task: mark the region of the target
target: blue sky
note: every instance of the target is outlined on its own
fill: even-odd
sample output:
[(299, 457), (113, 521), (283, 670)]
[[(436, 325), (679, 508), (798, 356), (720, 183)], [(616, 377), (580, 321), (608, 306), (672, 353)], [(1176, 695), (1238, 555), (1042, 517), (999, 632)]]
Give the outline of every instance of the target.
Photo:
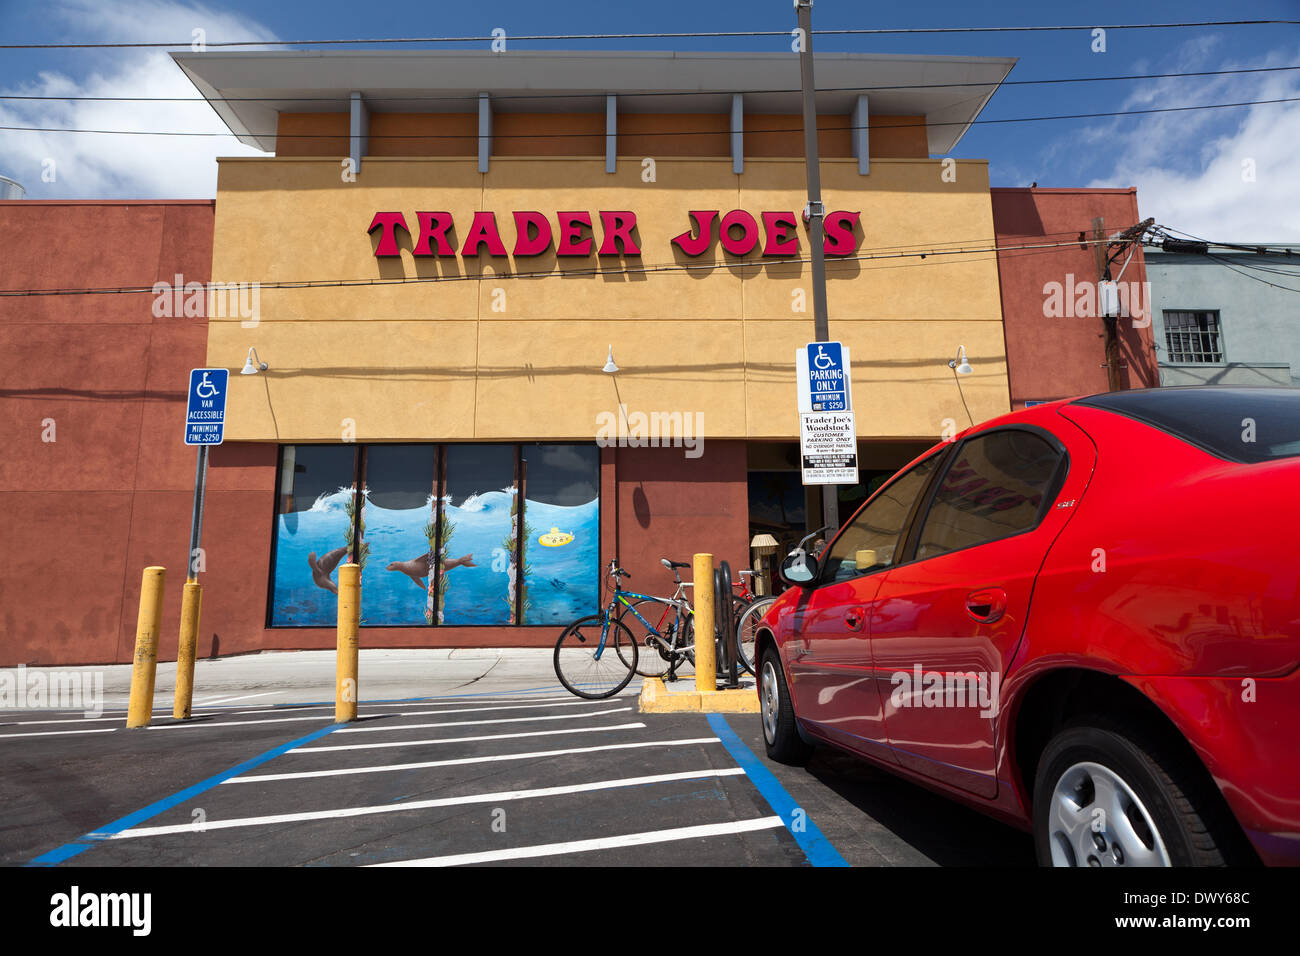
[[(1179, 229), (1215, 238), (1254, 241), (1300, 241), (1300, 176), (1296, 175), (1295, 144), (1300, 143), (1300, 102), (1238, 109), (1121, 118), (978, 126), (967, 134), (952, 155), (988, 159), (993, 185), (1137, 185), (1141, 212)], [(483, 35), (500, 26), (509, 34), (739, 30), (789, 30), (795, 23), (790, 0), (703, 3), (678, 0), (438, 3), (266, 2), (190, 3), (183, 0), (50, 0), (0, 0), (6, 42), (183, 40), (199, 25), (210, 40)], [(1263, 26), (1108, 32), (1101, 54), (1087, 31), (816, 38), (817, 51), (990, 55), (1019, 57), (1012, 80), (1300, 65), (1300, 26)], [(24, 183), (31, 198), (207, 197), (215, 191), (215, 156), (251, 153), (234, 141), (0, 132), (0, 172)], [(1002, 88), (981, 118), (991, 119), (1300, 96), (1299, 71), (1240, 76)], [(195, 92), (162, 51), (5, 51), (0, 58), (0, 93), (188, 96)], [(927, 27), (1088, 23), (1084, 7), (1036, 2), (887, 4), (817, 0), (814, 28)], [(0, 100), (0, 125), (224, 130), (206, 105), (36, 103)], [(1187, 0), (1108, 7), (1105, 18), (1130, 23), (1242, 18), (1300, 18), (1300, 1), (1272, 0), (1227, 5)], [(789, 50), (789, 38), (512, 42), (511, 49)], [(53, 183), (41, 179), (52, 158), (56, 169)]]

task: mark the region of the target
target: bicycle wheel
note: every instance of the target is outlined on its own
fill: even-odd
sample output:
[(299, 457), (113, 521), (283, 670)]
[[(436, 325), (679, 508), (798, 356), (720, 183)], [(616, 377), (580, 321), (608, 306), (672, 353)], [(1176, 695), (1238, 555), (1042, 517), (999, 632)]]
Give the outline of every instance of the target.
[[(671, 664), (671, 656), (647, 626), (631, 612), (629, 607), (625, 606), (620, 609), (618, 620), (631, 632), (638, 647), (638, 659), (633, 668), (636, 673), (644, 677), (662, 677)], [(654, 622), (662, 617), (663, 605), (653, 601), (641, 600), (630, 604), (648, 621)], [(674, 620), (670, 614), (664, 621), (665, 633), (659, 635), (663, 642), (671, 643)]]
[(615, 695), (629, 683), (635, 671), (638, 655), (636, 643), (627, 627), (616, 620), (609, 620), (603, 647), (601, 641), (605, 618), (598, 614), (579, 619), (568, 626), (557, 641), (554, 657), (555, 672), (562, 685), (574, 695), (587, 699), (602, 699)]
[(775, 596), (757, 598), (748, 604), (740, 615), (736, 631), (739, 664), (752, 675), (756, 674), (754, 655), (758, 628), (763, 618), (776, 600)]

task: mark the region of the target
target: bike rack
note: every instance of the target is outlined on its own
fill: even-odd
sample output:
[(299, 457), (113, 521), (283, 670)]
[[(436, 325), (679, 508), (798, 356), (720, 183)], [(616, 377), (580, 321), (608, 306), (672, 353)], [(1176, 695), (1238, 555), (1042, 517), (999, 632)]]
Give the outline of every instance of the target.
[(725, 689), (739, 688), (738, 665), (735, 644), (735, 632), (734, 605), (732, 599), (732, 576), (729, 564), (724, 559), (714, 573), (715, 597), (715, 638), (721, 647), (718, 662)]

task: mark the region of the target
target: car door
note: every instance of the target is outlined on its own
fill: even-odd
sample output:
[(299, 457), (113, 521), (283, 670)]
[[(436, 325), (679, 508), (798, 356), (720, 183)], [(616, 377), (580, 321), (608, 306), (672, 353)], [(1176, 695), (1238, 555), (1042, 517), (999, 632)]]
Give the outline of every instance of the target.
[(1071, 448), (1053, 433), (1034, 426), (1007, 426), (969, 436), (958, 445), (912, 526), (901, 563), (887, 572), (876, 593), (871, 628), (871, 649), (878, 677), (887, 738), (901, 766), (987, 798), (997, 794), (994, 745), (1001, 681), (1021, 639), (1036, 575), (1052, 542), (1063, 527), (1092, 470), (1093, 452), (1087, 442), (1071, 436)]
[(843, 745), (862, 751), (874, 747), (877, 755), (886, 745), (882, 717), (882, 702), (876, 686), (869, 641), (869, 621), (884, 574), (899, 553), (909, 521), (948, 448), (940, 450), (894, 478), (866, 503), (823, 552), (817, 586), (803, 590), (793, 616), (788, 665), (799, 717), (816, 723), (820, 731)]

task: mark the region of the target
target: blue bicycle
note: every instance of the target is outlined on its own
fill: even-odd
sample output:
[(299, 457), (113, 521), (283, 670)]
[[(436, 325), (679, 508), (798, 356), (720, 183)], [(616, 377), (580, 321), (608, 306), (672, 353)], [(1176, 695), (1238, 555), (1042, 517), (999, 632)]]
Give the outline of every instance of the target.
[[(626, 687), (634, 675), (658, 676), (666, 667), (670, 677), (682, 661), (693, 662), (693, 630), (690, 604), (683, 597), (685, 584), (677, 575), (677, 594), (670, 599), (623, 590), (619, 579), (632, 577), (613, 560), (609, 568), (613, 591), (609, 603), (600, 613), (581, 618), (568, 626), (557, 641), (554, 658), (555, 671), (562, 685), (574, 695), (588, 699), (601, 699), (613, 696)], [(660, 622), (661, 632), (639, 612), (648, 602), (666, 607)], [(664, 564), (674, 571), (687, 564), (665, 560)], [(644, 654), (647, 668), (639, 668), (638, 663)]]

